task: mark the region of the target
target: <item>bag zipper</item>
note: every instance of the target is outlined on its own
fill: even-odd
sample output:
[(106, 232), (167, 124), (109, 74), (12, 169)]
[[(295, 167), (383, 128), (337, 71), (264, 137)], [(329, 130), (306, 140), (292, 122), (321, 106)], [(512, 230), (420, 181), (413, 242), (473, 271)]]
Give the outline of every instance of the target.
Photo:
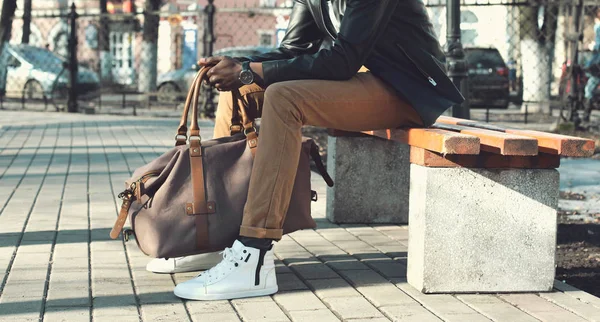
[(158, 175), (163, 171), (156, 170), (152, 170), (147, 172), (140, 176), (138, 180), (133, 181), (127, 189), (120, 193), (118, 197), (124, 200), (131, 200), (131, 197), (136, 196), (136, 199), (139, 199), (141, 196), (138, 185), (138, 182), (142, 184), (146, 182), (151, 178)]
[(137, 180), (135, 181), (139, 181), (143, 183), (147, 182), (150, 178), (158, 175), (163, 171), (161, 170), (153, 170), (145, 173)]
[(435, 87), (436, 85), (437, 87), (437, 82), (426, 72), (417, 64), (415, 62), (406, 52), (403, 47), (398, 44), (396, 44), (396, 45), (405, 55), (409, 60), (419, 71), (428, 81), (430, 83)]

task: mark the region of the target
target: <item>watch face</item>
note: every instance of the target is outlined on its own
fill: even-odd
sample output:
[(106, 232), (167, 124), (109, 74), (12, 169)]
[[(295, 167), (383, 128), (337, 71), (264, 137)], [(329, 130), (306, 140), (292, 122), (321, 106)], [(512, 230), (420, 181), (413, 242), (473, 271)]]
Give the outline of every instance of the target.
[(240, 77), (239, 77), (241, 82), (246, 85), (252, 84), (253, 80), (253, 75), (252, 71), (248, 70), (247, 70), (240, 72)]

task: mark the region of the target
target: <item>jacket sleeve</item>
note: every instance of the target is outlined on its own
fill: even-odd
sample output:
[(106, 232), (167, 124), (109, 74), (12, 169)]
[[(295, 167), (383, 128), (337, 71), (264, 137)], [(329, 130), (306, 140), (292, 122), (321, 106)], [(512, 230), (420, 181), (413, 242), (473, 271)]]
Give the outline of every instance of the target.
[(314, 53), (304, 53), (297, 57), (280, 60), (263, 62), (264, 79), (267, 85), (272, 83), (290, 80), (307, 79), (340, 80), (350, 79), (363, 65), (389, 21), (397, 5), (397, 0), (348, 0), (337, 38), (330, 49), (323, 49)]
[(290, 17), (290, 21), (280, 47), (270, 52), (255, 56), (241, 57), (236, 57), (237, 60), (242, 61), (262, 62), (267, 61), (290, 59), (305, 54), (312, 54), (317, 52), (320, 46), (323, 36), (312, 16), (308, 6), (307, 0), (295, 0)]

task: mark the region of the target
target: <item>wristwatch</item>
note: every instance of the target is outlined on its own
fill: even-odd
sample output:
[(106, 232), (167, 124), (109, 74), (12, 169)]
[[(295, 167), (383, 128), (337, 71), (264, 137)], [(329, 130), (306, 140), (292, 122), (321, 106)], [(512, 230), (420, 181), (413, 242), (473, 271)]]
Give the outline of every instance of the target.
[(240, 80), (242, 84), (247, 85), (254, 83), (254, 74), (250, 68), (250, 61), (246, 61), (242, 62), (242, 71), (240, 72), (239, 79)]

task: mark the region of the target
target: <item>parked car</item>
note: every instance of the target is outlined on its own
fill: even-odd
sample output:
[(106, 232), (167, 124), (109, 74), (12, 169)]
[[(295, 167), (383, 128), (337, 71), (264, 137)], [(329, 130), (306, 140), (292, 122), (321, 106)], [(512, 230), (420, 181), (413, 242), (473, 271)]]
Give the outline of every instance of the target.
[[(6, 61), (6, 96), (19, 98), (23, 97), (27, 99), (65, 99), (68, 95), (68, 79), (69, 75), (68, 70), (65, 68), (67, 60), (46, 49), (29, 45), (21, 44), (7, 46)], [(90, 69), (79, 65), (78, 72), (77, 92), (80, 97), (86, 96), (90, 97), (99, 95), (100, 83), (99, 79), (96, 73)]]
[[(157, 82), (157, 86), (159, 95), (158, 100), (164, 102), (181, 101), (185, 99), (185, 96), (190, 87), (199, 68), (194, 63), (194, 65), (172, 71), (159, 75)], [(250, 46), (246, 47), (231, 47), (222, 49), (214, 52), (212, 56), (222, 56), (239, 57), (263, 54), (274, 49), (271, 47)]]
[(509, 103), (509, 70), (501, 55), (497, 49), (492, 47), (469, 47), (464, 49), (468, 65), (468, 74), (469, 78), (468, 82), (469, 88), (468, 99), (472, 107), (484, 107), (507, 108)]

